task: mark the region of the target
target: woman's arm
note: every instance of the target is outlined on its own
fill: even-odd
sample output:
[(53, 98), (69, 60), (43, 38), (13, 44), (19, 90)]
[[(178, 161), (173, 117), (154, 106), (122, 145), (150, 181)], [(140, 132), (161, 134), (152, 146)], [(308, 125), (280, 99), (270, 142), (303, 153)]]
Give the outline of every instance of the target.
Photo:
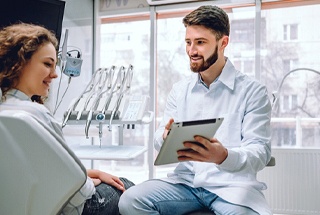
[(95, 186), (99, 185), (102, 182), (110, 185), (122, 191), (125, 191), (125, 189), (124, 185), (121, 180), (117, 177), (102, 171), (93, 169), (87, 169), (87, 174), (93, 181)]

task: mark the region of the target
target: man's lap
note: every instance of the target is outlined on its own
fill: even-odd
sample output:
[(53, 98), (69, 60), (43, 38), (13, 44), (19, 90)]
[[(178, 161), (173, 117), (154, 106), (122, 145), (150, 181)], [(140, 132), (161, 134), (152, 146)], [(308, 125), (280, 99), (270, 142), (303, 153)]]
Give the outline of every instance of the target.
[(184, 214), (203, 209), (209, 209), (216, 212), (218, 214), (236, 214), (233, 212), (237, 211), (237, 214), (257, 214), (249, 208), (232, 204), (222, 199), (218, 196), (202, 188), (193, 188), (183, 184), (174, 184), (164, 181), (156, 179), (149, 180), (133, 187), (126, 191), (120, 200), (120, 212), (123, 208), (123, 214), (143, 214), (139, 210), (145, 211), (145, 214), (159, 214), (163, 215), (170, 214)]

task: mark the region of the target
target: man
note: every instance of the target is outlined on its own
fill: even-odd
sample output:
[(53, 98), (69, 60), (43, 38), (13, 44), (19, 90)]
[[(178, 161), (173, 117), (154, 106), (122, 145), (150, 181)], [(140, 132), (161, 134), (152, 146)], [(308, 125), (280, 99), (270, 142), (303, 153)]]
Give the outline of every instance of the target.
[(215, 6), (201, 6), (186, 16), (183, 20), (186, 30), (185, 40), (187, 53), (190, 58), (190, 68), (194, 73), (189, 77), (175, 84), (169, 94), (163, 120), (155, 133), (155, 147), (159, 150), (173, 121), (187, 121), (223, 117), (224, 121), (213, 139), (208, 140), (199, 136), (193, 138), (203, 146), (187, 142), (183, 144), (194, 151), (177, 151), (180, 162), (173, 173), (168, 174), (168, 178), (147, 181), (129, 189), (122, 196), (119, 203), (120, 213), (124, 215), (162, 214), (160, 215), (184, 214), (206, 208), (218, 215), (234, 214), (239, 215), (272, 214), (261, 190), (266, 189), (266, 185), (256, 180), (256, 173), (263, 169), (271, 158), (270, 135), (270, 123), (271, 107), (266, 88), (254, 80), (236, 70), (228, 58), (224, 56), (224, 51), (228, 44), (230, 28), (228, 16), (223, 10)]

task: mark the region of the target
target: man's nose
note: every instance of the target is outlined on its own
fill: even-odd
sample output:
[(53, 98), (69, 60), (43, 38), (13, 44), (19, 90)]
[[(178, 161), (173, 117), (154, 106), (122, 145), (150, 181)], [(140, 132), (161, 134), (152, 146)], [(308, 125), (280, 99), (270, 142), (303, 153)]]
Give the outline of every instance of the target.
[(197, 49), (195, 45), (193, 44), (192, 43), (189, 47), (188, 51), (189, 55), (196, 55), (197, 53)]

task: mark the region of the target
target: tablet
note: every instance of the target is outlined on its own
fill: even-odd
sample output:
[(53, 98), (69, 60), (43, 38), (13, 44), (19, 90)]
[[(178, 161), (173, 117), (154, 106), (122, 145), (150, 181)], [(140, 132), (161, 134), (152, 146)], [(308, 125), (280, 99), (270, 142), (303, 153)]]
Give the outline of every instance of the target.
[(195, 121), (175, 122), (172, 124), (167, 136), (162, 146), (154, 163), (154, 165), (161, 165), (175, 163), (179, 162), (177, 154), (177, 150), (188, 150), (184, 147), (183, 142), (187, 141), (194, 142), (194, 136), (198, 135), (210, 139), (213, 137), (223, 121), (223, 118), (215, 118), (213, 119), (199, 120)]

